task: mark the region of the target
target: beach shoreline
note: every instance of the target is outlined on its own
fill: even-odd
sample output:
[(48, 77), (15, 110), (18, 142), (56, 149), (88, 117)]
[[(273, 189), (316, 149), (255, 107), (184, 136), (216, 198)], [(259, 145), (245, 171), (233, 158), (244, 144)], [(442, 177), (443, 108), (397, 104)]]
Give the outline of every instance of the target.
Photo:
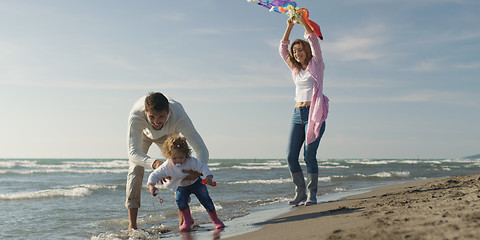
[[(287, 203), (283, 201), (272, 205), (260, 206), (252, 209), (250, 213), (244, 216), (232, 219), (232, 220), (225, 222), (226, 228), (220, 232), (214, 233), (211, 231), (194, 231), (186, 234), (197, 240), (207, 240), (220, 238), (222, 239), (226, 239), (231, 237), (242, 236), (246, 233), (254, 232), (259, 230), (263, 227), (257, 222), (265, 222), (275, 218), (289, 213), (295, 211), (296, 207), (289, 206)], [(348, 196), (356, 195), (370, 191), (372, 188), (366, 189), (356, 189), (349, 191), (341, 192), (319, 196), (318, 197), (319, 202), (325, 203), (338, 200)], [(208, 228), (208, 224), (202, 226), (202, 228)], [(167, 239), (176, 239), (175, 237)]]
[(472, 174), (453, 177), (436, 178), (376, 187), (367, 192), (345, 197), (341, 199), (306, 207), (298, 207), (291, 211), (266, 221), (258, 221), (251, 224), (259, 229), (236, 236), (221, 238), (232, 240), (247, 239), (251, 240), (262, 239), (400, 239), (480, 239), (480, 174)]

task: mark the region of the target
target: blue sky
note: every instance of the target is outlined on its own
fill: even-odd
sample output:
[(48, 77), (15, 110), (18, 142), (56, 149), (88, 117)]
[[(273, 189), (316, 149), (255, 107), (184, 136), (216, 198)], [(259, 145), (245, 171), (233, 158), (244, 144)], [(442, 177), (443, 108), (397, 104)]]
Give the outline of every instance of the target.
[[(181, 102), (208, 146), (212, 158), (284, 158), (294, 100), (294, 87), (289, 71), (280, 58), (277, 49), (285, 28), (287, 17), (243, 0), (145, 1), (73, 1), (1, 0), (0, 5), (0, 158), (126, 158), (126, 132), (128, 113), (134, 101), (151, 91), (159, 91)], [(298, 6), (309, 9), (311, 18), (320, 25), (325, 39), (321, 44), (326, 65), (324, 92), (331, 100), (326, 132), (319, 148), (318, 158), (456, 158), (480, 153), (479, 100), (480, 82), (480, 2), (476, 0), (380, 0), (347, 0), (339, 1), (297, 0)], [(290, 39), (303, 38), (301, 26), (295, 26)], [(153, 157), (160, 157), (160, 152), (153, 146), (150, 152)]]

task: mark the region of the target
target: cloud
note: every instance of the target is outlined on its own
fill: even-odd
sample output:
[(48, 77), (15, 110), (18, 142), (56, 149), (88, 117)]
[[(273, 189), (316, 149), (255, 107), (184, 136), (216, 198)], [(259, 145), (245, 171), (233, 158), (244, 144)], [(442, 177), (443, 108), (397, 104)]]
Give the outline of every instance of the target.
[(420, 1), (414, 0), (406, 0), (402, 1), (394, 0), (364, 0), (360, 1), (356, 0), (344, 0), (344, 2), (357, 5), (364, 5), (369, 3), (372, 4), (387, 4), (396, 3), (404, 5), (408, 4), (415, 7), (416, 6), (432, 5), (436, 5), (444, 3), (466, 4), (478, 4), (478, 0), (424, 0)]
[(382, 96), (378, 95), (365, 97), (361, 96), (336, 97), (335, 102), (348, 103), (433, 103), (455, 105), (459, 105), (469, 107), (475, 107), (478, 105), (478, 101), (476, 97), (472, 95), (462, 92), (436, 91), (438, 90), (427, 90), (415, 92), (405, 93), (398, 95)]
[[(463, 33), (458, 31), (458, 29), (450, 29), (452, 30), (447, 30), (443, 32), (438, 35), (434, 35), (424, 36), (423, 38), (410, 40), (409, 45), (424, 45), (431, 46), (436, 44), (449, 43), (453, 42), (457, 44), (461, 45), (463, 41), (474, 41), (480, 39), (480, 32), (465, 32)], [(469, 31), (471, 31), (470, 29), (469, 27)]]
[(180, 13), (176, 11), (175, 13), (162, 13), (162, 19), (163, 19), (174, 22), (180, 22), (185, 20), (186, 18), (187, 20), (187, 15), (182, 13)]
[(325, 45), (328, 52), (332, 54), (331, 58), (334, 58), (343, 61), (349, 61), (368, 60), (373, 61), (381, 58), (388, 54), (384, 46), (388, 39), (386, 36), (388, 36), (387, 31), (388, 27), (382, 24), (374, 23), (368, 23), (361, 27), (355, 26), (355, 30), (348, 31), (337, 39), (333, 39), (331, 43), (326, 43)]
[(189, 34), (194, 35), (224, 35), (228, 32), (223, 29), (211, 28), (196, 28), (190, 31), (189, 30)]
[(442, 68), (439, 63), (442, 60), (440, 59), (430, 59), (428, 60), (424, 60), (420, 62), (414, 66), (402, 69), (401, 68), (402, 71), (421, 72), (427, 72), (434, 71), (438, 70)]
[(21, 47), (17, 45), (9, 43), (9, 42), (0, 41), (0, 60), (4, 60), (2, 59), (3, 57), (5, 61), (6, 59), (7, 60), (12, 56), (19, 54), (19, 53), (24, 51), (24, 48)]
[(209, 89), (240, 89), (266, 87), (280, 87), (289, 86), (290, 82), (284, 83), (278, 83), (278, 81), (267, 81), (259, 82), (257, 78), (253, 78), (247, 81), (239, 77), (238, 80), (221, 80), (215, 79), (211, 80), (199, 79), (189, 80), (181, 79), (183, 80), (161, 81), (141, 81), (143, 80), (128, 81), (116, 79), (91, 79), (85, 81), (74, 79), (66, 79), (64, 78), (60, 80), (51, 78), (52, 79), (38, 78), (31, 74), (25, 74), (22, 69), (18, 69), (10, 74), (0, 74), (0, 85), (4, 85), (26, 87), (60, 88), (85, 89), (102, 89), (113, 90), (156, 89), (154, 88), (163, 89), (192, 90)]
[(358, 38), (351, 36), (345, 36), (340, 39), (334, 43), (328, 45), (329, 51), (333, 53), (339, 60), (347, 61), (366, 60), (375, 60), (383, 56), (381, 53), (373, 51), (373, 46), (377, 45), (375, 40), (370, 38)]
[(460, 69), (476, 69), (480, 68), (480, 62), (474, 62), (476, 63), (464, 64), (458, 64), (454, 66), (455, 68)]
[(123, 59), (117, 57), (117, 58), (109, 56), (104, 55), (100, 55), (96, 58), (103, 62), (107, 63), (109, 65), (123, 69), (131, 71), (139, 72), (141, 70), (136, 66)]
[(329, 76), (329, 79), (335, 79), (335, 81), (324, 81), (325, 88), (340, 88), (344, 89), (351, 88), (355, 89), (359, 88), (363, 88), (365, 89), (370, 88), (375, 89), (388, 87), (388, 88), (400, 86), (398, 82), (392, 79), (378, 78), (362, 78), (358, 77), (354, 78), (347, 78), (335, 76)]

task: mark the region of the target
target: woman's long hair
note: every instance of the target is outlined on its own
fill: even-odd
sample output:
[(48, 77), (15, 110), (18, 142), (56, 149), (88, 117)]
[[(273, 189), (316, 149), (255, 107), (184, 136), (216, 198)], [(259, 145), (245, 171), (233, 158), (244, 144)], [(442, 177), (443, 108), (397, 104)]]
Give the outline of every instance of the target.
[(306, 67), (312, 58), (313, 57), (309, 42), (306, 41), (301, 39), (297, 39), (291, 44), (289, 53), (289, 57), (288, 61), (289, 61), (292, 67), (299, 71), (302, 70), (303, 70), (304, 65), (296, 60), (293, 53), (293, 48), (296, 44), (300, 44), (305, 52), (306, 52), (305, 67)]

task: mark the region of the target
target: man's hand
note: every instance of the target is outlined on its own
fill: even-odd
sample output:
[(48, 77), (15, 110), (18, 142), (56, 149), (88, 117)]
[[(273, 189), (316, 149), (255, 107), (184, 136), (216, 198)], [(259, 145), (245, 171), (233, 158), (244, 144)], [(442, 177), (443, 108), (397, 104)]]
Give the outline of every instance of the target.
[(170, 180), (173, 179), (169, 176), (166, 177), (161, 179), (160, 178), (160, 182), (163, 186), (164, 182), (165, 184), (167, 180)]
[(195, 180), (202, 175), (200, 174), (202, 173), (191, 170), (182, 170), (182, 172), (190, 174), (183, 179), (190, 180)]

